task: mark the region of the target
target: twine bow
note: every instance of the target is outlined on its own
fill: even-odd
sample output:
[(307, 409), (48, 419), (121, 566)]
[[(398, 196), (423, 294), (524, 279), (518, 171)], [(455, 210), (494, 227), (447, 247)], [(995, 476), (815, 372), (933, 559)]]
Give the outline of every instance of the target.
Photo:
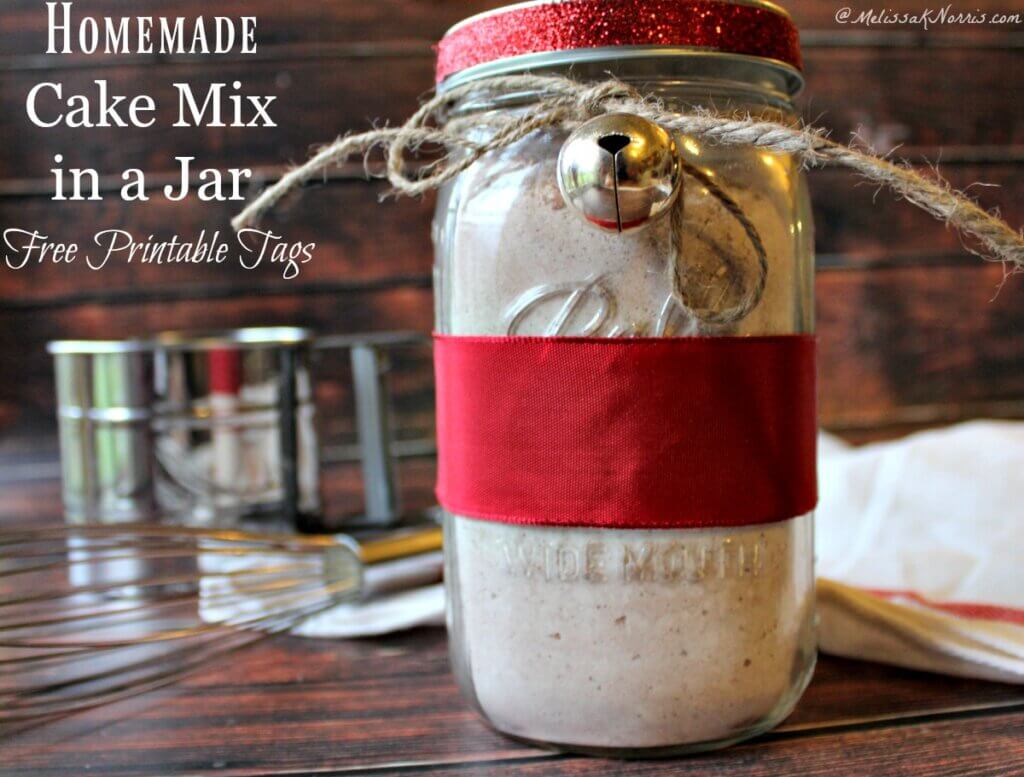
[[(1002, 262), (1005, 277), (1024, 270), (1024, 237), (999, 217), (987, 211), (936, 174), (928, 177), (910, 167), (829, 139), (824, 129), (808, 126), (795, 127), (754, 118), (726, 116), (702, 108), (686, 114), (667, 109), (663, 103), (616, 79), (585, 84), (563, 76), (510, 75), (483, 79), (435, 94), (400, 127), (382, 128), (338, 138), (262, 192), (231, 222), (236, 231), (256, 222), (286, 194), (352, 157), (365, 156), (378, 147), (384, 151), (387, 178), (397, 193), (416, 196), (445, 185), (489, 152), (505, 148), (541, 129), (571, 128), (599, 115), (620, 112), (631, 113), (654, 121), (670, 132), (713, 144), (748, 146), (795, 157), (806, 167), (842, 166), (891, 191), (978, 243), (967, 249), (986, 260)], [(685, 271), (675, 238), (677, 261), (668, 262), (672, 289), (678, 302), (704, 323), (721, 324), (741, 319), (756, 305), (764, 289), (768, 258), (755, 229), (732, 198), (697, 168), (684, 163), (684, 172), (698, 179), (742, 226), (759, 257), (759, 278), (735, 307), (722, 311), (693, 307), (685, 288)], [(538, 95), (526, 113), (491, 108), (460, 117), (454, 109), (468, 100), (485, 106), (515, 95)], [(406, 159), (426, 145), (441, 147), (441, 157), (411, 170)], [(674, 236), (683, 226), (682, 196), (672, 215)], [(490, 130), (484, 141), (477, 140), (481, 126)]]

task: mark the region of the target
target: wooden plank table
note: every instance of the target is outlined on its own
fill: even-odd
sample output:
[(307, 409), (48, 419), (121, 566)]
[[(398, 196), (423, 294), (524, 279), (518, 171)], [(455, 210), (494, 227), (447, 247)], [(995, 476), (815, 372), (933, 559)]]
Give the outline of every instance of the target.
[[(1024, 687), (944, 677), (822, 656), (813, 682), (791, 717), (771, 733), (724, 751), (678, 760), (619, 762), (557, 754), (515, 743), (491, 731), (459, 695), (449, 670), (443, 630), (423, 629), (386, 638), (338, 641), (277, 637), (195, 674), (176, 686), (0, 738), (0, 773), (3, 777), (107, 775), (280, 775), (325, 774), (595, 775), (618, 774), (771, 775), (1024, 775)], [(7, 523), (55, 516), (57, 486), (50, 481), (2, 486), (0, 512)]]

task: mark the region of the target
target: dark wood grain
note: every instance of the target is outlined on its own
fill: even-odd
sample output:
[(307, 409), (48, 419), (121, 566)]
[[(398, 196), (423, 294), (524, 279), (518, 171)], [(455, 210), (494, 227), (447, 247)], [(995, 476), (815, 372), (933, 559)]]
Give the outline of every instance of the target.
[[(262, 48), (323, 43), (382, 43), (406, 40), (433, 42), (450, 26), (466, 16), (503, 5), (495, 0), (377, 0), (365, 3), (340, 3), (333, 0), (312, 0), (298, 7), (269, 0), (249, 0), (243, 6), (217, 11), (231, 16), (254, 15), (258, 18), (258, 44)], [(47, 20), (46, 10), (33, 0), (10, 0), (0, 11), (0, 24), (16, 31), (3, 54), (10, 56), (25, 57), (44, 54), (46, 48)], [(146, 15), (194, 18), (211, 14), (209, 3), (199, 0), (149, 0), (146, 5)], [(76, 7), (76, 14), (82, 16), (125, 15), (125, 5), (119, 0), (90, 0), (88, 6)], [(49, 57), (50, 63), (38, 62), (40, 66), (59, 63), (59, 58)], [(92, 57), (93, 61), (105, 59), (102, 54)]]
[[(435, 41), (451, 25), (470, 15), (505, 5), (499, 0), (377, 0), (371, 3), (348, 4), (325, 0), (312, 0), (303, 4), (301, 9), (269, 0), (249, 0), (243, 9), (228, 11), (233, 15), (256, 15), (259, 20), (259, 43), (266, 48), (313, 43), (335, 43), (388, 42), (408, 40)], [(24, 57), (37, 66), (53, 65), (39, 60), (46, 47), (46, 14), (34, 0), (9, 0), (0, 11), (0, 26), (17, 32), (6, 40), (4, 55), (25, 66)], [(783, 4), (803, 31), (837, 31), (849, 34), (850, 26), (837, 23), (835, 16), (840, 7), (849, 6), (854, 12), (882, 8), (870, 0), (850, 0), (842, 6), (834, 6), (814, 0), (790, 0)], [(145, 13), (157, 16), (183, 16), (190, 18), (210, 13), (209, 6), (201, 0), (149, 0)], [(980, 38), (1013, 29), (1013, 24), (996, 26), (972, 25), (933, 26), (928, 32), (934, 37), (956, 37)], [(950, 4), (954, 11), (960, 11), (1010, 14), (1021, 10), (1012, 0), (959, 0)], [(117, 17), (125, 13), (123, 4), (117, 0), (90, 0), (89, 5), (75, 8), (78, 17), (111, 15)], [(884, 6), (893, 12), (920, 13), (924, 6), (914, 0), (896, 0)], [(920, 30), (920, 25), (903, 23), (866, 29), (870, 32), (885, 32), (891, 30)], [(104, 59), (103, 55), (95, 55), (92, 59)]]
[[(660, 775), (682, 773), (714, 776), (742, 774), (757, 777), (797, 774), (804, 776), (855, 775), (866, 777), (917, 775), (921, 777), (949, 777), (953, 775), (983, 775), (1003, 777), (1024, 774), (1024, 754), (1019, 747), (1024, 729), (1024, 714), (1017, 712), (980, 718), (904, 725), (885, 729), (854, 730), (796, 739), (769, 735), (760, 741), (740, 745), (730, 750), (697, 756), (685, 762), (638, 761), (625, 763), (567, 757), (546, 756), (429, 770), (434, 775), (537, 775), (562, 777), (596, 775)], [(409, 769), (381, 769), (374, 774), (397, 775), (411, 773)]]
[[(151, 171), (154, 186), (166, 181), (172, 154), (197, 155), (203, 164), (268, 167), (303, 158), (311, 145), (377, 117), (396, 121), (408, 112), (431, 81), (429, 44), (450, 22), (493, 3), (386, 0), (376, 5), (315, 1), (295, 10), (259, 1), (246, 10), (260, 16), (264, 48), (254, 61), (87, 59), (68, 69), (69, 60), (34, 56), (43, 35), (41, 12), (29, 0), (16, 0), (0, 10), (5, 29), (16, 31), (0, 65), (0, 106), (16, 120), (0, 124), (0, 192), (13, 196), (0, 196), (0, 224), (37, 227), (64, 238), (86, 243), (97, 225), (125, 227), (141, 237), (223, 230), (238, 205), (163, 202), (123, 205), (112, 190), (105, 202), (52, 206), (43, 175), (57, 149), (111, 174), (134, 163)], [(49, 364), (40, 347), (50, 337), (118, 334), (181, 325), (303, 321), (326, 331), (403, 326), (407, 321), (426, 332), (429, 200), (375, 205), (382, 186), (341, 182), (292, 200), (268, 221), (290, 239), (318, 242), (317, 257), (294, 282), (279, 278), (279, 268), (125, 266), (106, 273), (66, 267), (0, 272), (0, 300), (7, 329), (0, 337), (0, 362), (25, 378), (0, 390), (0, 433), (24, 439), (26, 434), (53, 434)], [(1014, 417), (1022, 415), (1012, 282), (995, 303), (988, 303), (996, 273), (978, 274), (954, 233), (835, 170), (812, 177), (820, 254), (825, 268), (864, 271), (853, 277), (819, 279), (822, 344), (823, 420), (851, 437), (869, 437), (983, 414)], [(1024, 160), (1021, 101), (1010, 99), (1006, 74), (1018, 71), (1024, 50), (1013, 36), (982, 40), (962, 26), (895, 40), (888, 30), (848, 30), (835, 24), (833, 8), (800, 1), (790, 7), (799, 23), (824, 35), (810, 36), (804, 114), (834, 127), (840, 139), (853, 132), (882, 150), (903, 142), (910, 157), (944, 161), (942, 169), (958, 188), (984, 180), (1000, 188), (970, 188), (988, 207), (998, 207), (1014, 224), (1024, 221), (1021, 167)], [(173, 105), (171, 82), (243, 79), (252, 90), (278, 93), (281, 128), (260, 130), (31, 131), (23, 114), (24, 93), (50, 70), (72, 92), (103, 76), (119, 91), (152, 91), (166, 108)], [(329, 435), (351, 435), (342, 409), (346, 397), (337, 385), (327, 386)], [(427, 412), (426, 371), (418, 372), (405, 405), (412, 417)], [(157, 0), (150, 12), (194, 15), (210, 6)], [(379, 310), (377, 299), (411, 293), (415, 310)], [(118, 3), (100, 0), (87, 13), (118, 13)], [(987, 0), (968, 10), (1012, 10)], [(949, 312), (950, 325), (927, 306), (933, 304)], [(258, 297), (262, 303), (240, 303), (241, 296)], [(901, 1), (892, 10), (917, 10)]]
[[(324, 773), (837, 775), (1024, 775), (1024, 689), (824, 657), (796, 712), (776, 731), (752, 743), (687, 761), (622, 763), (554, 755), (506, 740), (488, 729), (458, 694), (448, 668), (444, 634), (435, 628), (373, 640), (323, 641), (277, 638), (169, 689), (0, 740), (0, 775), (271, 775)], [(306, 157), (311, 146), (379, 119), (398, 122), (433, 83), (430, 44), (460, 17), (501, 4), (492, 0), (410, 0), (211, 3), (206, 0), (148, 0), (144, 13), (158, 15), (257, 14), (260, 51), (254, 58), (44, 57), (45, 12), (36, 0), (7, 0), (0, 13), (0, 219), (0, 227), (26, 226), (85, 243), (100, 225), (160, 236), (226, 228), (237, 204), (163, 203), (125, 206), (113, 190), (101, 204), (50, 204), (47, 174), (54, 153), (112, 175), (131, 165), (146, 168), (154, 187), (168, 182), (174, 156), (196, 156), (200, 165), (254, 167), (259, 176)], [(374, 204), (383, 185), (341, 180), (292, 199), (266, 222), (291, 239), (318, 242), (317, 258), (293, 281), (284, 281), (275, 268), (121, 266), (112, 271), (46, 267), (0, 273), (0, 526), (59, 520), (51, 367), (43, 344), (59, 337), (115, 337), (164, 329), (296, 323), (331, 332), (431, 327), (429, 224), (431, 200)], [(1024, 418), (1024, 289), (1012, 277), (997, 295), (1002, 271), (966, 255), (954, 233), (837, 171), (812, 176), (821, 271), (817, 280), (822, 420), (851, 440), (862, 440), (982, 415)], [(799, 104), (805, 117), (886, 150), (934, 161), (959, 189), (984, 180), (1000, 188), (970, 188), (987, 207), (998, 207), (1016, 226), (1024, 222), (1024, 109), (1013, 80), (1024, 64), (1019, 26), (959, 25), (922, 30), (918, 25), (844, 26), (834, 20), (840, 4), (857, 11), (879, 6), (868, 0), (835, 3), (795, 0), (786, 4), (804, 31), (808, 87)], [(29, 124), (22, 105), (29, 87), (42, 80), (60, 80), (69, 92), (85, 89), (96, 78), (109, 79), (115, 91), (152, 93), (165, 108), (160, 129), (101, 131), (38, 130)], [(344, 353), (321, 354), (320, 428), (331, 462), (322, 477), (328, 524), (335, 527), (360, 508), (358, 467), (343, 461), (354, 438)], [(238, 78), (251, 93), (277, 93), (277, 129), (167, 130), (176, 79), (198, 86)], [(432, 434), (430, 356), (423, 350), (397, 356), (394, 374), (397, 432), (405, 439)], [(427, 456), (401, 460), (403, 494), (410, 509), (431, 504), (434, 461)], [(952, 11), (1020, 12), (1009, 0), (956, 1)], [(78, 14), (130, 13), (123, 0), (76, 2)], [(919, 13), (918, 0), (891, 0), (885, 8)]]
[[(285, 280), (283, 265), (266, 261), (250, 270), (258, 256), (242, 251), (229, 224), (241, 206), (229, 203), (203, 203), (194, 197), (177, 204), (159, 198), (146, 203), (124, 203), (116, 195), (101, 203), (64, 203), (58, 208), (45, 197), (0, 197), (0, 225), (38, 231), (54, 240), (76, 243), (95, 262), (101, 261), (104, 253), (93, 241), (97, 229), (125, 228), (139, 241), (172, 239), (195, 242), (204, 230), (207, 242), (219, 233), (218, 242), (231, 244), (230, 258), (222, 264), (147, 264), (114, 256), (102, 270), (92, 270), (84, 256), (71, 264), (37, 263), (16, 271), (0, 265), (0, 303), (22, 308), (39, 303), (66, 304), (89, 296), (99, 302), (148, 292), (170, 297), (189, 298), (200, 285), (210, 295), (222, 288), (224, 297), (245, 289), (292, 291), (318, 284), (361, 289), (397, 279), (430, 275), (432, 260), (430, 225), (433, 209), (433, 198), (393, 198), (381, 204), (378, 200), (388, 189), (387, 184), (344, 181), (325, 187), (308, 188), (268, 216), (261, 225), (291, 243), (316, 243), (312, 261), (299, 267), (299, 276)], [(248, 244), (257, 247), (259, 240), (250, 237)]]
[(1003, 268), (995, 265), (984, 268), (918, 268), (856, 273), (832, 273), (819, 275), (817, 286), (820, 344), (820, 413), (826, 425), (861, 427), (884, 423), (886, 417), (943, 422), (943, 414), (960, 407), (964, 417), (985, 413), (984, 403), (1013, 402), (1024, 393), (1024, 374), (1017, 370), (1024, 362), (1024, 345), (1016, 335), (1013, 321), (1022, 309), (1020, 293), (1012, 280), (997, 295)]
[[(822, 29), (848, 31), (848, 26), (837, 22), (836, 13), (840, 8), (849, 7), (854, 14), (871, 10), (880, 11), (884, 7), (867, 0), (852, 0), (838, 5), (819, 2), (815, 0), (785, 0), (782, 4), (800, 28), (813, 30)], [(956, 12), (985, 13), (991, 18), (996, 14), (1009, 15), (1019, 11), (1019, 5), (1011, 0), (980, 0), (975, 2), (957, 1), (948, 4), (951, 14)], [(928, 8), (938, 10), (946, 6), (923, 6), (915, 0), (894, 0), (883, 5), (891, 13), (915, 15)], [(969, 34), (971, 25), (962, 24), (945, 27), (934, 25), (927, 31), (936, 35)], [(911, 21), (890, 25), (897, 29), (921, 29), (920, 25)], [(1001, 25), (1001, 29), (1014, 29), (1013, 22)], [(985, 24), (976, 26), (984, 28)]]
[[(62, 510), (58, 467), (51, 451), (45, 452), (45, 457), (7, 450), (0, 445), (0, 489), (3, 493), (0, 503), (0, 533), (11, 526), (33, 526), (61, 520)], [(318, 522), (308, 525), (309, 530), (341, 531), (347, 520), (363, 514), (362, 479), (358, 464), (354, 462), (338, 462), (325, 464), (320, 476), (323, 513)], [(402, 505), (410, 514), (419, 513), (437, 503), (434, 491), (436, 466), (432, 457), (409, 457), (399, 459), (396, 472)]]
[[(301, 773), (305, 770), (342, 771), (419, 764), (421, 768), (452, 765), (499, 774), (503, 762), (535, 765), (538, 773), (602, 773), (640, 768), (646, 773), (681, 767), (682, 763), (650, 762), (636, 765), (559, 757), (511, 742), (490, 731), (459, 696), (448, 671), (444, 636), (438, 629), (379, 639), (336, 642), (280, 638), (188, 679), (181, 686), (53, 724), (15, 737), (0, 747), (10, 775), (70, 775), (67, 764), (99, 774), (204, 773), (209, 770), (232, 775)], [(798, 762), (815, 774), (830, 762), (834, 774), (867, 774), (883, 765), (887, 748), (902, 747), (922, 761), (977, 768), (974, 774), (1010, 774), (991, 770), (997, 750), (1019, 735), (1024, 692), (1012, 686), (953, 679), (824, 657), (814, 680), (793, 716), (774, 733), (760, 741), (685, 763), (717, 773), (794, 773)], [(983, 736), (993, 747), (972, 753), (966, 743)], [(848, 746), (854, 760), (843, 763), (836, 756)]]
[[(128, 765), (128, 772), (201, 770), (219, 762), (236, 770), (258, 771), (271, 764), (297, 771), (315, 764), (334, 768), (400, 761), (403, 755), (436, 753), (454, 758), (501, 757), (523, 749), (487, 731), (458, 696), (448, 673), (443, 633), (431, 629), (402, 638), (344, 641), (318, 641), (286, 638), (242, 654), (238, 660), (213, 667), (176, 688), (122, 706), (128, 709), (105, 708), (90, 715), (105, 730), (102, 739), (82, 737), (84, 720), (66, 720), (48, 731), (38, 730), (19, 738), (11, 758), (23, 758), (26, 766), (38, 769), (56, 755), (52, 746), (44, 753), (33, 752), (33, 744), (59, 742), (65, 753), (74, 753), (104, 774)], [(144, 761), (130, 755), (135, 748), (144, 753)]]
[[(810, 687), (789, 719), (769, 735), (725, 751), (684, 760), (621, 762), (556, 755), (511, 741), (491, 731), (460, 696), (448, 668), (445, 637), (441, 629), (422, 629), (381, 638), (336, 641), (277, 637), (207, 668), (168, 688), (28, 730), (0, 735), (0, 772), (6, 777), (79, 777), (83, 775), (292, 775), (312, 773), (629, 774), (737, 774), (922, 775), (1012, 775), (1021, 773), (1021, 735), (1024, 730), (1024, 688), (929, 674), (822, 656)], [(0, 531), (28, 520), (36, 524), (60, 520), (54, 481), (5, 487), (0, 498)], [(332, 484), (339, 494), (354, 487), (353, 480), (342, 478)]]
[[(971, 242), (963, 240), (960, 234), (886, 190), (873, 186), (845, 170), (830, 168), (808, 173), (814, 213), (815, 240), (819, 270), (855, 266), (876, 266), (883, 263), (893, 266), (942, 261), (976, 266), (980, 260), (963, 248)], [(952, 187), (966, 192), (986, 208), (996, 210), (1011, 224), (1024, 225), (1024, 164), (969, 164), (943, 165), (940, 151), (931, 161), (938, 164), (938, 172)], [(930, 176), (934, 170), (920, 163), (916, 168)]]
[[(313, 284), (358, 289), (395, 279), (426, 276), (431, 266), (430, 224), (434, 198), (381, 198), (388, 190), (387, 183), (347, 179), (308, 188), (273, 211), (262, 224), (289, 242), (317, 243), (313, 261), (300, 267), (298, 277), (286, 281), (283, 266), (265, 262), (255, 269), (245, 270), (229, 223), (240, 207), (231, 203), (203, 203), (194, 197), (177, 204), (158, 198), (146, 203), (126, 204), (114, 195), (100, 203), (63, 203), (58, 210), (45, 196), (0, 197), (0, 225), (39, 231), (53, 240), (75, 243), (96, 262), (103, 254), (93, 241), (97, 229), (125, 228), (138, 240), (197, 239), (202, 232), (232, 245), (231, 259), (223, 264), (146, 264), (115, 257), (101, 270), (92, 270), (83, 257), (71, 264), (35, 263), (16, 270), (0, 266), (0, 303), (19, 309), (117, 300), (142, 295), (189, 298), (200, 284), (207, 295), (228, 296), (244, 290), (287, 292)], [(979, 261), (965, 251), (958, 235), (922, 212), (841, 170), (811, 172), (817, 249), (825, 269), (886, 263), (891, 265), (941, 262), (975, 266)], [(996, 208), (1012, 223), (1024, 223), (1024, 179), (1017, 164), (953, 165), (942, 170), (954, 187), (971, 190), (987, 207)], [(20, 263), (15, 253), (4, 251), (16, 267)]]
[[(66, 167), (91, 167), (106, 175), (119, 175), (125, 169), (135, 167), (151, 172), (177, 171), (176, 157), (194, 156), (196, 166), (222, 168), (287, 163), (306, 159), (313, 144), (321, 144), (346, 131), (366, 129), (376, 120), (395, 122), (415, 108), (420, 95), (433, 85), (430, 56), (388, 56), (381, 52), (379, 56), (306, 60), (302, 57), (283, 62), (232, 62), (220, 64), (210, 61), (152, 66), (116, 66), (98, 70), (89, 67), (59, 72), (65, 95), (78, 93), (95, 94), (94, 81), (98, 78), (108, 81), (111, 94), (150, 94), (158, 105), (157, 122), (153, 127), (80, 130), (57, 127), (45, 131), (35, 127), (26, 116), (24, 104), (29, 91), (43, 79), (35, 70), (0, 73), (0, 105), (18, 119), (0, 124), (0, 178), (48, 178), (55, 154), (63, 153)], [(179, 93), (172, 84), (188, 82), (200, 102), (211, 83), (223, 83), (231, 94), (233, 81), (239, 81), (245, 94), (277, 96), (268, 110), (277, 127), (172, 127), (179, 117)], [(59, 107), (50, 99), (39, 105), (48, 120), (59, 113)]]
[[(12, 434), (33, 434), (52, 427), (52, 370), (44, 343), (54, 338), (119, 338), (126, 332), (151, 333), (169, 329), (219, 329), (237, 326), (294, 325), (309, 326), (322, 333), (360, 332), (387, 329), (430, 331), (433, 313), (427, 278), (420, 283), (360, 292), (317, 287), (298, 293), (271, 295), (233, 293), (212, 304), (198, 288), (193, 298), (177, 297), (169, 301), (138, 300), (124, 305), (82, 304), (39, 315), (29, 311), (21, 313), (0, 311), (0, 373), (19, 375), (19, 380), (0, 383), (0, 427)], [(410, 390), (419, 392), (431, 373), (425, 367), (409, 379)], [(418, 407), (425, 408), (431, 399), (422, 395)], [(335, 391), (326, 385), (321, 391)]]
[[(156, 127), (79, 130), (60, 127), (40, 131), (25, 116), (24, 102), (30, 89), (42, 80), (36, 71), (0, 71), (0, 109), (12, 119), (0, 125), (0, 179), (48, 179), (55, 153), (63, 153), (66, 167), (90, 166), (107, 175), (119, 175), (125, 168), (138, 167), (150, 172), (176, 171), (176, 156), (196, 156), (195, 164), (210, 167), (255, 167), (305, 159), (312, 145), (327, 142), (341, 132), (365, 130), (375, 121), (401, 122), (433, 83), (432, 58), (426, 46), (421, 55), (397, 54), (383, 50), (367, 55), (215, 64), (209, 61), (152, 66), (130, 65), (60, 71), (65, 94), (93, 93), (95, 78), (107, 79), (112, 94), (149, 93), (158, 103)], [(1024, 65), (1024, 48), (1007, 50), (996, 57), (983, 49), (823, 49), (807, 52), (808, 89), (800, 104), (806, 117), (833, 129), (836, 137), (845, 139), (857, 131), (864, 141), (885, 152), (900, 144), (922, 147), (1024, 144), (1024, 106), (1007, 98), (1004, 74)], [(178, 94), (172, 84), (187, 81), (199, 96), (213, 82), (229, 84), (238, 79), (249, 94), (278, 96), (271, 112), (279, 126), (275, 128), (172, 128), (178, 116)], [(57, 110), (47, 99), (43, 104), (47, 118)]]
[[(999, 265), (916, 267), (822, 273), (817, 279), (821, 419), (826, 426), (852, 431), (895, 423), (942, 423), (983, 415), (1018, 417), (1024, 414), (1024, 343), (1017, 334), (1024, 325), (1020, 283), (1012, 277), (1000, 291), (1003, 275)], [(426, 276), (418, 284), (378, 290), (344, 291), (321, 285), (297, 293), (265, 292), (219, 299), (215, 306), (205, 299), (152, 300), (112, 305), (84, 304), (58, 308), (41, 317), (32, 311), (0, 313), (0, 367), (17, 371), (21, 379), (0, 385), (0, 422), (8, 433), (23, 434), (52, 426), (51, 364), (44, 350), (46, 340), (64, 337), (111, 337), (127, 331), (143, 333), (164, 329), (295, 323), (311, 326), (322, 332), (385, 329), (431, 330), (433, 305)], [(406, 379), (409, 417), (429, 409), (429, 363), (424, 358)], [(337, 398), (327, 413), (343, 404), (344, 392), (335, 384), (324, 388)]]

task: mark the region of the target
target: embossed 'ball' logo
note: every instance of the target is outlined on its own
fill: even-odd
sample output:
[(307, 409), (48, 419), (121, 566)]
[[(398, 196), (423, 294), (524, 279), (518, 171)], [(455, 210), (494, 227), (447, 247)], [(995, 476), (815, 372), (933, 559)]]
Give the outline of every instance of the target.
[(667, 295), (658, 315), (653, 321), (616, 322), (617, 306), (615, 295), (607, 286), (605, 276), (598, 274), (577, 282), (538, 285), (521, 294), (507, 309), (504, 317), (507, 335), (560, 336), (645, 337), (681, 336), (695, 333), (697, 322), (678, 302), (671, 294)]

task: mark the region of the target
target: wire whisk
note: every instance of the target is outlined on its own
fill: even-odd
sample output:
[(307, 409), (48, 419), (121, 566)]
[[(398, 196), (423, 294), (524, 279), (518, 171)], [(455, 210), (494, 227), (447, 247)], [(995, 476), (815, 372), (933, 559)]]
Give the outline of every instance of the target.
[(262, 534), (243, 531), (131, 524), (13, 528), (0, 533), (0, 726), (67, 715), (170, 685), (189, 673), (274, 635), (292, 630), (306, 620), (344, 602), (358, 599), (366, 590), (364, 571), (368, 565), (416, 556), (436, 555), (442, 545), (439, 527), (415, 530), (361, 544), (346, 536)]

